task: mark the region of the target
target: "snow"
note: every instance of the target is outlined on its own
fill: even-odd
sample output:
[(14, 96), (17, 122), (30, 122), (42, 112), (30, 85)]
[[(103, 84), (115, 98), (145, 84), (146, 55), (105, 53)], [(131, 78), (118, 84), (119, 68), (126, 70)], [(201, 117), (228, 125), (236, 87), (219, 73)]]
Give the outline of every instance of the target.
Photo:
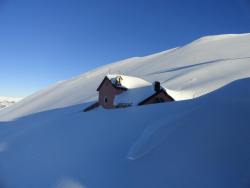
[[(249, 125), (250, 119), (250, 33), (240, 35), (232, 35), (210, 36), (181, 47), (149, 56), (133, 58), (104, 66), (71, 79), (53, 85), (38, 92), (7, 108), (0, 111), (0, 188), (48, 187), (55, 188), (73, 187), (96, 188), (102, 187), (115, 188), (150, 188), (154, 187), (161, 188), (201, 188), (219, 187), (224, 188), (250, 188), (250, 147)], [(106, 110), (101, 108), (85, 113), (81, 111), (97, 98), (96, 89), (105, 76), (112, 71), (115, 76), (119, 71), (123, 71), (123, 75), (129, 75), (145, 80), (150, 84), (157, 80), (161, 82), (168, 92), (181, 101), (151, 105), (139, 106), (123, 109)]]
[(85, 188), (85, 187), (81, 185), (82, 184), (78, 182), (74, 180), (73, 180), (70, 178), (64, 177), (66, 178), (64, 178), (57, 184), (56, 188)]
[(182, 47), (175, 48), (167, 51), (143, 57), (137, 57), (106, 65), (78, 76), (69, 80), (63, 81), (55, 84), (35, 93), (24, 100), (0, 112), (0, 120), (5, 121), (12, 120), (27, 115), (48, 110), (67, 107), (93, 101), (97, 99), (97, 94), (96, 89), (107, 74), (116, 74), (122, 71), (123, 75), (127, 75), (137, 77), (147, 81), (151, 83), (157, 80), (161, 82), (163, 86), (172, 91), (178, 91), (178, 100), (183, 100), (198, 97), (211, 92), (235, 80), (248, 77), (250, 76), (250, 49), (250, 34), (240, 34), (238, 35), (220, 35), (218, 41), (218, 36), (209, 36), (193, 42)]
[(133, 105), (137, 105), (145, 99), (149, 97), (155, 93), (154, 89), (152, 85), (148, 86), (142, 87), (126, 90), (128, 91), (125, 91), (119, 95), (116, 96), (114, 102), (114, 104), (119, 105), (117, 104), (126, 103)]
[[(25, 187), (52, 187), (72, 185), (76, 184), (80, 187), (142, 187), (149, 188), (155, 186), (160, 188), (171, 187), (215, 187), (248, 187), (250, 174), (249, 164), (250, 150), (248, 145), (250, 141), (249, 132), (250, 79), (238, 81), (209, 95), (189, 101), (180, 101), (175, 104), (169, 103), (130, 108), (118, 110), (108, 110), (100, 109), (87, 113), (79, 112), (84, 105), (44, 112), (11, 122), (0, 123), (0, 143), (8, 143), (8, 147), (0, 153), (0, 172), (1, 182), (6, 188)], [(119, 121), (112, 121), (114, 118)]]
[[(225, 126), (225, 132), (231, 126), (235, 126), (243, 124), (247, 126), (248, 122), (248, 118), (244, 117), (250, 110), (246, 108), (250, 103), (250, 77), (248, 79), (237, 81), (230, 84), (216, 91), (199, 98), (194, 101), (185, 101), (185, 103), (171, 104), (169, 117), (165, 116), (160, 118), (155, 121), (149, 123), (147, 127), (142, 134), (130, 149), (127, 158), (133, 160), (137, 159), (142, 157), (153, 150), (157, 147), (163, 142), (166, 141), (169, 136), (180, 129), (187, 124), (179, 121), (185, 121), (183, 122), (193, 121), (188, 125), (199, 126), (209, 126), (213, 127), (217, 125), (211, 125), (214, 124), (220, 124), (217, 126)], [(236, 109), (231, 110), (225, 108), (227, 105), (229, 109), (230, 108), (240, 108), (241, 110), (237, 114)], [(203, 115), (207, 118), (212, 117), (217, 119), (210, 120), (206, 119), (202, 119)], [(223, 115), (231, 113), (232, 114), (232, 118), (227, 117)], [(230, 124), (230, 119), (237, 123), (234, 125)], [(176, 109), (180, 108), (183, 110), (177, 113)], [(243, 116), (243, 119), (239, 119), (238, 120), (239, 116)], [(202, 125), (197, 124), (197, 119)], [(186, 107), (181, 107), (182, 105), (186, 105)], [(209, 105), (209, 103), (213, 103), (213, 105)], [(248, 138), (250, 142), (250, 137), (248, 137)], [(171, 112), (172, 107), (173, 112)], [(215, 114), (218, 112), (217, 116)], [(223, 122), (228, 122), (224, 124)]]
[[(154, 83), (151, 83), (144, 80), (140, 78), (124, 75), (117, 75), (119, 74), (114, 75), (108, 74), (107, 76), (108, 80), (109, 78), (114, 85), (117, 77), (121, 77), (122, 79), (120, 88), (121, 87), (128, 89), (127, 90), (120, 94), (116, 96), (115, 97), (114, 104), (117, 105), (122, 104), (137, 105), (145, 99), (149, 97), (155, 93), (154, 87)], [(171, 91), (173, 92), (170, 93), (175, 94), (176, 94), (177, 97), (175, 98), (178, 98), (178, 92)], [(167, 90), (165, 87), (161, 87), (166, 91)]]
[[(152, 82), (152, 84), (142, 87), (140, 87), (129, 89), (120, 94), (115, 96), (114, 103), (115, 105), (124, 104), (130, 104), (131, 106), (135, 106), (137, 105), (144, 100), (156, 93), (154, 89), (154, 85)], [(161, 87), (161, 89), (165, 91), (177, 101), (179, 100), (183, 100), (183, 97), (180, 96), (186, 95), (177, 91), (171, 91), (165, 88), (166, 87)]]
[(112, 74), (108, 74), (107, 77), (113, 82), (111, 83), (115, 82), (113, 80), (117, 77), (121, 77), (122, 79), (121, 84), (124, 88), (131, 89), (137, 88), (144, 87), (151, 85), (152, 84), (140, 78), (135, 77), (126, 75)]
[(17, 102), (18, 102), (23, 99), (21, 98), (7, 97), (0, 96), (0, 111), (2, 109), (10, 106)]
[(24, 98), (20, 97), (12, 97), (0, 96), (0, 100), (3, 101), (3, 100), (13, 102), (18, 102)]

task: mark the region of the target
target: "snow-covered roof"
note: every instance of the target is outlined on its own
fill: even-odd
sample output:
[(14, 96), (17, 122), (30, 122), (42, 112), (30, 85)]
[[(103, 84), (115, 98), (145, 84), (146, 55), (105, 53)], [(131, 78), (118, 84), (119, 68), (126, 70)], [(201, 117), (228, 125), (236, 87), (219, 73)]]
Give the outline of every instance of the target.
[(170, 96), (176, 101), (187, 100), (193, 98), (194, 98), (194, 93), (192, 91), (186, 90), (174, 90), (168, 89), (163, 86), (160, 87), (163, 88), (169, 96)]
[[(116, 74), (109, 75), (106, 77), (114, 84), (116, 84), (116, 81), (118, 77), (121, 77), (121, 85), (117, 87), (122, 87), (127, 89), (126, 92), (124, 92), (120, 94), (115, 96), (114, 103), (115, 105), (122, 104), (126, 104), (137, 105), (141, 102), (154, 94), (155, 94), (154, 85), (155, 84), (146, 81), (140, 78), (129, 76), (122, 75)], [(166, 87), (161, 86), (161, 89), (168, 93), (168, 89), (164, 88)]]
[(131, 76), (128, 76), (116, 74), (108, 74), (107, 77), (113, 84), (116, 82), (117, 77), (121, 77), (122, 79), (121, 83), (121, 87), (123, 87), (129, 89), (144, 87), (153, 85), (151, 83), (144, 80), (143, 79)]
[(136, 105), (142, 101), (149, 97), (155, 93), (154, 88), (151, 83), (151, 85), (143, 87), (136, 88), (130, 89), (125, 92), (121, 93), (121, 94), (116, 96), (114, 102), (115, 106), (116, 105), (124, 103), (134, 105)]

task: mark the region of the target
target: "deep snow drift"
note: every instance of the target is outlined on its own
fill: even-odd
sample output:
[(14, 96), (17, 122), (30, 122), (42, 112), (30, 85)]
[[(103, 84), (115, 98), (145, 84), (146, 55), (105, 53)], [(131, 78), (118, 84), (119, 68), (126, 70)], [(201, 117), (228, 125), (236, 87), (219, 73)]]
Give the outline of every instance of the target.
[(155, 187), (160, 188), (190, 188), (209, 188), (214, 187), (223, 188), (249, 188), (250, 182), (250, 149), (248, 145), (250, 141), (250, 115), (250, 86), (250, 79), (235, 82), (211, 94), (193, 100), (115, 110), (108, 110), (100, 109), (86, 113), (80, 112), (84, 105), (45, 112), (19, 119), (19, 120), (0, 124), (0, 185), (4, 188), (21, 188), (32, 187), (41, 188), (48, 187), (73, 188), (78, 187), (97, 188), (101, 187), (110, 188), (136, 188), (140, 187), (147, 188)]
[[(84, 188), (167, 188), (236, 188), (250, 188), (250, 182), (250, 128), (249, 124), (250, 120), (250, 55), (250, 34), (242, 35), (228, 35), (205, 37), (183, 47), (141, 58), (133, 58), (99, 68), (67, 81), (58, 83), (38, 92), (16, 104), (1, 111), (0, 116), (0, 160), (0, 188), (7, 188)], [(96, 98), (96, 87), (111, 68), (114, 73), (122, 71), (128, 75), (140, 77), (150, 82), (159, 80), (180, 99), (194, 99), (175, 102), (111, 110), (98, 109), (85, 113), (81, 112), (89, 103), (87, 102)]]

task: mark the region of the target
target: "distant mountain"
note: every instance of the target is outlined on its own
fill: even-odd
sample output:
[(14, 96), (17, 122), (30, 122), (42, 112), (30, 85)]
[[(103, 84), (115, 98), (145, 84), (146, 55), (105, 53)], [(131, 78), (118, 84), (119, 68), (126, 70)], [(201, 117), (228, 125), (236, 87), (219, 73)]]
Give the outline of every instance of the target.
[(19, 102), (22, 98), (7, 97), (0, 96), (0, 111), (2, 109), (10, 106), (17, 102)]

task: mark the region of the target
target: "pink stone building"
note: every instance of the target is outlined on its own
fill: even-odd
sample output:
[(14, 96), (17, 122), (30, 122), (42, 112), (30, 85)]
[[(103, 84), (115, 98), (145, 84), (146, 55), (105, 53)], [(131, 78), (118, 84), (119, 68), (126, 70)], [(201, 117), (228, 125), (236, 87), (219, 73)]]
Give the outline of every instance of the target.
[(106, 109), (119, 108), (131, 106), (143, 105), (150, 104), (175, 101), (167, 92), (165, 88), (161, 86), (160, 82), (154, 82), (153, 84), (146, 81), (140, 78), (122, 75), (107, 75), (100, 84), (97, 90), (99, 94), (98, 101), (84, 110), (84, 111), (88, 111), (99, 106), (101, 106)]

